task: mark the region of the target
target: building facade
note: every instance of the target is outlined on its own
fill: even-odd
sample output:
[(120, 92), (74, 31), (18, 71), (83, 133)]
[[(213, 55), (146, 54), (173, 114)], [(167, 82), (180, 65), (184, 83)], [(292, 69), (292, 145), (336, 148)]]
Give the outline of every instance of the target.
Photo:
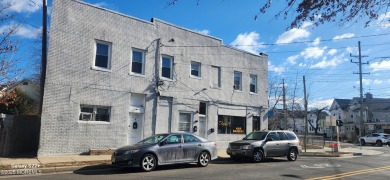
[(242, 138), (246, 134), (254, 130), (268, 129), (267, 121), (265, 117), (267, 101), (267, 71), (268, 56), (264, 54), (253, 54), (223, 45), (222, 40), (186, 29), (154, 18), (149, 22), (75, 0), (53, 0), (49, 48), (41, 128), (39, 155), (56, 154), (71, 154), (87, 152), (89, 149), (112, 148), (135, 143), (144, 138), (158, 133), (179, 132), (191, 132), (216, 142), (219, 148), (226, 148), (228, 142)]
[[(360, 134), (363, 136), (370, 133), (377, 132), (381, 132), (390, 133), (390, 99), (386, 98), (374, 98), (371, 93), (366, 93), (363, 99), (363, 105), (361, 105), (361, 98), (355, 97), (352, 99), (336, 99), (334, 100), (330, 109), (331, 114), (336, 117), (337, 120), (343, 120), (343, 127), (340, 128), (341, 130), (340, 134), (346, 138), (349, 141), (357, 142)], [(360, 114), (360, 110), (362, 106), (362, 117)]]

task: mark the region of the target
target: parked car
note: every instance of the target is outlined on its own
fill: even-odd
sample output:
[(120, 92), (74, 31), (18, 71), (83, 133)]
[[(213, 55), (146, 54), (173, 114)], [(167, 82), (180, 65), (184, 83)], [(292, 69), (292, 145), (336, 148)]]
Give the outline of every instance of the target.
[(293, 161), (297, 160), (299, 154), (301, 153), (302, 149), (300, 145), (300, 141), (296, 134), (291, 131), (261, 131), (257, 132), (253, 132), (247, 135), (243, 140), (235, 141), (230, 143), (227, 149), (227, 153), (232, 159), (236, 160), (242, 158), (249, 158), (255, 162), (259, 162), (263, 161), (266, 157), (279, 157), (286, 156), (289, 161)]
[(385, 133), (371, 133), (373, 134), (369, 134), (360, 138), (361, 145), (364, 145), (368, 143), (372, 145), (376, 145), (381, 146), (384, 144), (388, 144), (386, 145), (390, 146), (390, 135)]
[(118, 148), (113, 153), (111, 159), (112, 165), (126, 167), (139, 167), (144, 171), (151, 171), (155, 169), (157, 165), (161, 165), (181, 163), (196, 163), (200, 166), (205, 167), (213, 160), (217, 158), (217, 147), (216, 143), (192, 134), (184, 133), (169, 133), (165, 134), (158, 134), (147, 138), (134, 145), (130, 145)]

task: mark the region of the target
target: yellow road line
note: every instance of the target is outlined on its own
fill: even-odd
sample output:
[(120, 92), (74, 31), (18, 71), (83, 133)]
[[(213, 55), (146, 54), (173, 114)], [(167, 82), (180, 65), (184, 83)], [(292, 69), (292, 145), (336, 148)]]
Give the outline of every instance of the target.
[(314, 178), (306, 179), (307, 180), (321, 180), (325, 179), (329, 180), (341, 178), (357, 175), (362, 174), (373, 172), (381, 171), (389, 169), (390, 171), (390, 166), (386, 166), (384, 167), (369, 169), (362, 170), (349, 172), (338, 174), (327, 176), (318, 177)]

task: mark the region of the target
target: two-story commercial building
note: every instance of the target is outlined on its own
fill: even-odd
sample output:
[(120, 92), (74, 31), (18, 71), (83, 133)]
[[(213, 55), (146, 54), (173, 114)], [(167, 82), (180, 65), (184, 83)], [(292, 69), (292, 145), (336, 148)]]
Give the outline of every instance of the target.
[(263, 118), (267, 108), (267, 72), (268, 56), (264, 54), (254, 54), (226, 46), (217, 38), (195, 32), (154, 18), (150, 22), (75, 0), (53, 0), (47, 70), (47, 74), (44, 92), (39, 155), (56, 154), (70, 154), (86, 152), (90, 149), (113, 148), (134, 143), (153, 134), (173, 132), (190, 132), (216, 142), (219, 148), (225, 148), (228, 142), (239, 139), (253, 130), (268, 129), (267, 119)]

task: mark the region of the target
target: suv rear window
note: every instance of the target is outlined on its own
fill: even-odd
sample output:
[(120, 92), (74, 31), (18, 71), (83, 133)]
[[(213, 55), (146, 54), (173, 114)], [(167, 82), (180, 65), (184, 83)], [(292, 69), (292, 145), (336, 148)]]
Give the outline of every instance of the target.
[(288, 140), (295, 140), (297, 138), (295, 134), (291, 132), (285, 132), (288, 138)]

